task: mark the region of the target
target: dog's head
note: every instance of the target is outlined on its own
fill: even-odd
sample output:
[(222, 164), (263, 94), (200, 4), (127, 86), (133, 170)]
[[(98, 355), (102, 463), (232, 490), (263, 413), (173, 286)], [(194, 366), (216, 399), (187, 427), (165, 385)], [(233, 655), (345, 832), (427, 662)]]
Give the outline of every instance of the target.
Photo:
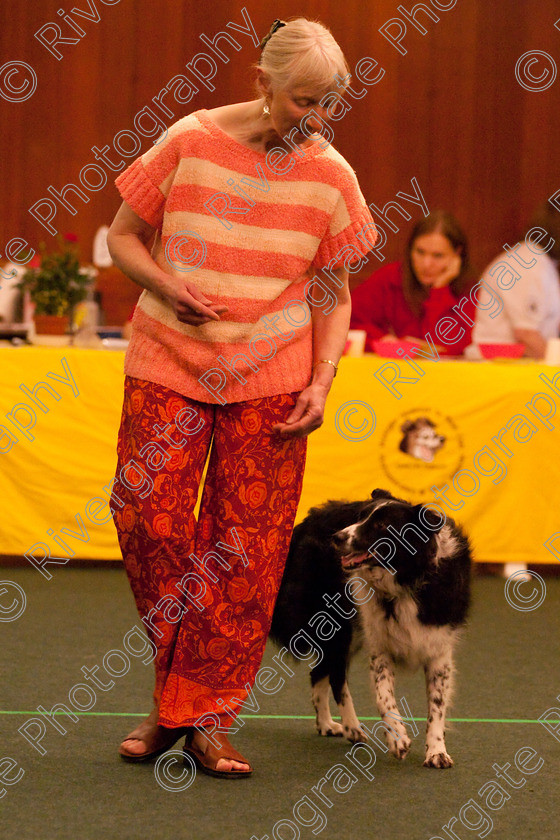
[(403, 437), (399, 445), (399, 449), (404, 452), (426, 460), (432, 460), (435, 452), (445, 444), (445, 436), (437, 434), (435, 425), (428, 417), (420, 417), (413, 421), (407, 420), (402, 424), (401, 429), (403, 433)]
[(335, 533), (333, 538), (343, 569), (349, 572), (359, 569), (367, 570), (384, 569), (390, 572), (401, 586), (412, 586), (433, 566), (438, 550), (438, 534), (446, 521), (422, 505), (414, 505), (394, 497), (386, 491), (379, 490), (372, 493), (372, 502), (365, 506), (357, 522)]

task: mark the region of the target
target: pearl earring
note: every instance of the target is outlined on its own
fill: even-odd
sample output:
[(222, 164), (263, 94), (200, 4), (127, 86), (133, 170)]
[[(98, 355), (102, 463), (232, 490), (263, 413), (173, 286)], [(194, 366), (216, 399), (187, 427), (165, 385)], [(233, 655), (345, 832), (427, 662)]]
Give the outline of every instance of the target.
[(270, 108), (268, 103), (265, 99), (265, 102), (263, 108), (263, 116), (269, 116), (270, 114)]

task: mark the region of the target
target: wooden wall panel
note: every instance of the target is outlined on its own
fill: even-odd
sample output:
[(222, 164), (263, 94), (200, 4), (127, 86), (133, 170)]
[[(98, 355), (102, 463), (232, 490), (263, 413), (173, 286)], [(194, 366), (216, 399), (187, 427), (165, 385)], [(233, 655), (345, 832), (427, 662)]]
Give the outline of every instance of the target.
[[(553, 26), (560, 16), (557, 0), (459, 0), (451, 11), (440, 11), (438, 24), (420, 12), (417, 18), (429, 31), (424, 36), (408, 24), (403, 56), (380, 33), (378, 28), (397, 14), (398, 0), (345, 0), (303, 0), (278, 4), (277, 0), (245, 0), (245, 6), (260, 37), (275, 17), (302, 14), (327, 22), (346, 52), (351, 68), (365, 55), (377, 59), (386, 75), (361, 101), (350, 100), (353, 110), (334, 126), (335, 144), (354, 166), (367, 199), (383, 206), (400, 190), (409, 192), (411, 176), (417, 178), (430, 208), (447, 207), (459, 217), (470, 236), (475, 264), (481, 269), (506, 241), (513, 242), (535, 205), (560, 188), (558, 141), (560, 134), (560, 75), (550, 89), (538, 92), (524, 90), (514, 76), (517, 58), (529, 49), (548, 52), (560, 67), (560, 30)], [(49, 195), (46, 187), (77, 183), (81, 167), (95, 161), (90, 147), (110, 145), (118, 130), (132, 129), (134, 116), (198, 52), (207, 50), (198, 35), (212, 36), (230, 21), (241, 23), (241, 6), (228, 0), (203, 4), (188, 0), (123, 0), (109, 7), (100, 0), (3, 0), (0, 10), (0, 41), (2, 62), (17, 60), (29, 63), (36, 71), (39, 87), (26, 102), (8, 102), (2, 98), (0, 252), (11, 237), (24, 236), (34, 247), (40, 241), (52, 242), (52, 237), (27, 211), (34, 202)], [(175, 116), (168, 123), (193, 110), (252, 97), (251, 65), (259, 55), (247, 36), (235, 34), (242, 51), (222, 47), (232, 56), (227, 65), (219, 61), (215, 92), (203, 88), (187, 106), (167, 100)], [(83, 258), (90, 259), (93, 233), (100, 224), (109, 223), (120, 202), (111, 180), (103, 190), (88, 193), (87, 204), (75, 197), (76, 216), (59, 207), (55, 226), (79, 235)], [(60, 46), (65, 58), (58, 62), (33, 36), (46, 21), (60, 22), (65, 34), (71, 32), (57, 15), (57, 9), (88, 8), (88, 2), (99, 8), (100, 23), (79, 20), (86, 34), (76, 46)], [(399, 234), (391, 234), (386, 250), (388, 259), (399, 256), (409, 226), (404, 223)], [(419, 218), (420, 208), (412, 208), (413, 219)], [(144, 138), (142, 151), (152, 142)]]

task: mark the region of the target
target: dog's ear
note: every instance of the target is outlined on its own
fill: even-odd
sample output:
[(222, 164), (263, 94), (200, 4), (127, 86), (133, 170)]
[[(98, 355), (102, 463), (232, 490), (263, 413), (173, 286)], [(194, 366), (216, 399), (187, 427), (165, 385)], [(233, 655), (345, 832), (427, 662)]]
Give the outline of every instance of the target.
[(401, 430), (403, 433), (407, 433), (410, 429), (414, 427), (414, 423), (410, 420), (406, 420), (401, 426)]
[(423, 504), (419, 504), (413, 507), (413, 513), (415, 516), (420, 528), (429, 534), (434, 534), (440, 531), (446, 522), (445, 514), (440, 515), (435, 511)]
[(393, 497), (391, 493), (383, 489), (375, 489), (370, 493), (371, 499), (375, 501), (381, 499), (392, 499)]

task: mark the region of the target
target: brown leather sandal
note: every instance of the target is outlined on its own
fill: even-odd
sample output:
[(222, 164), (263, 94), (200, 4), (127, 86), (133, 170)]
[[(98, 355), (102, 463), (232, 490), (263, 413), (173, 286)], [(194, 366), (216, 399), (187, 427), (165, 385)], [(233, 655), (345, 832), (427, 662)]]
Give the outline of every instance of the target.
[[(119, 754), (124, 761), (131, 762), (141, 762), (149, 760), (158, 756), (169, 749), (188, 731), (188, 727), (167, 728), (153, 722), (153, 713), (124, 739), (119, 748)], [(127, 740), (140, 740), (146, 744), (146, 751), (139, 753), (130, 752), (124, 745)]]
[[(187, 733), (183, 753), (192, 757), (198, 769), (208, 775), (221, 778), (246, 778), (252, 774), (253, 769), (247, 760), (237, 751), (232, 746), (224, 733), (213, 733), (212, 737), (221, 743), (220, 749), (216, 748), (208, 738), (204, 753), (193, 744), (193, 737), (198, 730), (194, 727), (190, 727)], [(226, 770), (216, 770), (217, 764), (220, 759), (232, 760), (249, 765), (249, 770), (240, 770), (236, 769)]]

